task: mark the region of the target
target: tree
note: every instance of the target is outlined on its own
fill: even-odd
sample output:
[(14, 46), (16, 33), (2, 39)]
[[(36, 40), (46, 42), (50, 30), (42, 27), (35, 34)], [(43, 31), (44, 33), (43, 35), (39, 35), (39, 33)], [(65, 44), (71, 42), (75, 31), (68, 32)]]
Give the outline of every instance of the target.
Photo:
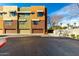
[(55, 15), (51, 17), (51, 22), (52, 26), (57, 26), (60, 19), (64, 17), (61, 15)]
[(69, 29), (70, 24), (68, 22), (67, 26)]
[(60, 23), (60, 26), (62, 26), (62, 23)]
[(51, 20), (50, 16), (47, 16), (47, 24), (51, 27), (52, 27), (51, 24)]
[(76, 22), (74, 22), (74, 26), (76, 26)]

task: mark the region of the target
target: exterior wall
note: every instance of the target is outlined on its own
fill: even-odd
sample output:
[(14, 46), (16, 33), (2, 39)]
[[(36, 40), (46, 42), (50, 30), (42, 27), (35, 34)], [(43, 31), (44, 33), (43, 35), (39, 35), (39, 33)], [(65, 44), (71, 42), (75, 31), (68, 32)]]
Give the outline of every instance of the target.
[(41, 16), (43, 17), (38, 17), (37, 14), (38, 16), (37, 10), (43, 10), (44, 14), (45, 14), (45, 7), (43, 6), (33, 6), (30, 8), (32, 9), (30, 10), (36, 14), (32, 14), (32, 19), (36, 19), (45, 20), (45, 15)]
[(32, 21), (33, 26), (32, 24), (32, 29), (45, 29), (45, 21), (43, 20), (44, 21), (39, 21), (38, 25), (34, 25)]
[(0, 34), (3, 34), (4, 32), (3, 21), (4, 20), (0, 20)]
[[(32, 12), (34, 12), (34, 14), (32, 14), (32, 33), (45, 33), (45, 29), (46, 31), (45, 26), (45, 20), (46, 22), (45, 16), (46, 10), (45, 12), (45, 7), (43, 6), (32, 6), (31, 9)], [(39, 21), (39, 23), (37, 25), (33, 24), (33, 20), (34, 21), (33, 19), (38, 19), (37, 21)], [(42, 10), (43, 16), (38, 16), (38, 12), (36, 11), (41, 10)], [(40, 29), (41, 29), (41, 30), (40, 31)]]
[(72, 34), (79, 35), (79, 28), (74, 28), (76, 29), (71, 29), (69, 30), (69, 34)]
[[(0, 7), (0, 11), (3, 11), (3, 7), (1, 5)], [(3, 20), (3, 15), (0, 15), (0, 20)]]
[[(20, 13), (19, 16), (19, 29), (20, 33), (31, 33), (31, 14), (29, 13), (24, 13), (26, 14)], [(30, 8), (24, 7), (22, 7), (22, 9), (21, 7), (19, 11), (31, 11)], [(20, 22), (25, 22), (23, 24)], [(29, 14), (29, 15), (28, 16), (28, 14)]]
[(68, 37), (71, 37), (71, 34), (79, 35), (79, 28), (74, 28), (76, 29), (68, 29), (58, 30), (54, 30), (54, 33), (52, 33), (56, 36), (60, 36), (60, 32), (61, 30), (61, 35), (64, 36), (65, 34), (70, 36)]
[(15, 30), (6, 30), (5, 33), (17, 33), (17, 31)]
[(3, 11), (7, 13), (8, 14), (4, 14), (3, 16), (3, 20), (17, 20), (17, 16), (13, 16), (9, 13), (12, 12), (16, 11), (17, 13), (17, 8), (18, 10), (17, 6), (3, 6)]
[[(3, 13), (0, 12), (0, 34), (3, 34), (4, 32), (3, 21)], [(0, 7), (0, 11), (3, 11), (3, 7), (1, 5)]]
[(20, 33), (30, 34), (30, 30), (21, 30), (20, 28)]
[[(16, 32), (17, 34), (17, 14), (13, 15), (12, 14), (11, 12), (14, 12), (12, 13), (17, 12), (17, 8), (18, 10), (17, 6), (3, 6), (3, 11), (7, 13), (3, 15), (4, 25), (4, 27), (5, 33), (9, 33), (7, 32), (11, 33), (15, 32), (14, 33)], [(6, 23), (8, 22), (9, 23), (10, 20), (12, 22), (9, 24)]]
[(12, 19), (11, 24), (6, 24), (6, 20), (4, 20), (5, 26), (4, 27), (6, 30), (15, 29), (17, 28), (17, 20), (13, 20)]
[(43, 33), (43, 29), (34, 29), (33, 28), (32, 33)]

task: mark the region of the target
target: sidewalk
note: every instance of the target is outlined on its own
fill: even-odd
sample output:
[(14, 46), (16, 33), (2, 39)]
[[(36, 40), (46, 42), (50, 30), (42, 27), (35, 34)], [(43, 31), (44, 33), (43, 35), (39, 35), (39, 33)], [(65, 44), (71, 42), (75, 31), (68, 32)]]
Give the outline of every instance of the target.
[(38, 34), (34, 33), (36, 34), (1, 34), (3, 35), (7, 35), (3, 37), (5, 38), (14, 37), (27, 37), (34, 36), (47, 37), (64, 37), (62, 35), (60, 36), (52, 33), (46, 34)]

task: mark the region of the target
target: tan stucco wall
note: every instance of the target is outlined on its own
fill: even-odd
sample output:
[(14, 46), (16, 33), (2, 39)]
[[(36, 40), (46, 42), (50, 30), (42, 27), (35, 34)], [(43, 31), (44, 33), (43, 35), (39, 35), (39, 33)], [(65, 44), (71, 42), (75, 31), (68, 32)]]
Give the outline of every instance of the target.
[(3, 6), (3, 11), (8, 13), (3, 15), (3, 20), (17, 20), (17, 16), (11, 16), (10, 12), (13, 11), (17, 11), (17, 6)]
[[(3, 11), (3, 6), (0, 6), (0, 11)], [(3, 20), (3, 15), (0, 15), (0, 20)]]
[[(19, 21), (24, 20), (27, 22), (24, 24), (19, 24), (19, 27), (20, 33), (31, 33), (31, 13), (28, 17), (28, 15), (23, 15), (19, 14), (20, 18), (19, 16)], [(23, 7), (21, 8), (20, 9), (19, 11), (30, 11), (30, 8)], [(22, 29), (26, 29), (24, 30), (20, 30)], [(25, 30), (28, 29), (30, 30)]]
[(68, 34), (72, 34), (79, 35), (79, 28), (75, 29), (70, 29), (70, 33)]
[(31, 31), (29, 30), (20, 30), (20, 33), (31, 33)]

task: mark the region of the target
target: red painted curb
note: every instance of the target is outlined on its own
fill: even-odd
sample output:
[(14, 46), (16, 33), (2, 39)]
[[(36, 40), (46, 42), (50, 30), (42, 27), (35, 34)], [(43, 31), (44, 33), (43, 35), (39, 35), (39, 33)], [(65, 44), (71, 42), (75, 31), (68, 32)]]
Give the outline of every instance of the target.
[(4, 41), (2, 42), (0, 42), (0, 49), (1, 47), (2, 49), (3, 45), (4, 47), (7, 42), (7, 38), (3, 38)]

